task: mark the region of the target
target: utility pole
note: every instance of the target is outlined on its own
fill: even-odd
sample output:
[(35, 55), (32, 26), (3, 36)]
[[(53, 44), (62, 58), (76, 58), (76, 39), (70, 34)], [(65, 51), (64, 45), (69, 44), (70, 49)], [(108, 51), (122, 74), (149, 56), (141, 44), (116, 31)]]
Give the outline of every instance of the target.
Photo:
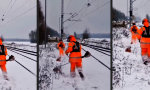
[(47, 39), (46, 41), (47, 37), (47, 31), (46, 18), (46, 5), (47, 7), (46, 2), (48, 0), (45, 0), (45, 47), (46, 49), (46, 45)]
[(129, 10), (130, 16), (130, 26), (131, 28), (131, 24), (133, 19), (133, 2), (137, 0), (130, 0), (130, 12)]
[(133, 2), (134, 1), (130, 0), (130, 12), (129, 10), (130, 16), (130, 28), (131, 26), (132, 19), (133, 13)]
[(61, 3), (61, 40), (63, 38), (64, 34), (64, 25), (63, 27), (64, 21), (63, 23), (64, 15), (64, 0), (62, 0)]
[(129, 14), (129, 12), (128, 9), (129, 11), (128, 2), (129, 0), (127, 0), (127, 18)]

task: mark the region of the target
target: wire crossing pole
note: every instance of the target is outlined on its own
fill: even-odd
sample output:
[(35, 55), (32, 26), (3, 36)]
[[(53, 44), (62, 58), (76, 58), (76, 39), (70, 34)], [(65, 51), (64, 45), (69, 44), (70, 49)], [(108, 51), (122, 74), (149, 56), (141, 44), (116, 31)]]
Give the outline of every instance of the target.
[(64, 0), (62, 0), (61, 3), (61, 40), (63, 38), (64, 30), (63, 24), (65, 23), (63, 22), (64, 16)]

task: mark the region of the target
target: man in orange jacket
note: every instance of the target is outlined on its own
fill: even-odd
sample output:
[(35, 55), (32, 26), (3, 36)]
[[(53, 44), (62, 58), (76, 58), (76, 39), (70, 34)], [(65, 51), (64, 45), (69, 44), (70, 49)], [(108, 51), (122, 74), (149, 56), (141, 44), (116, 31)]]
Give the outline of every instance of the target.
[(58, 45), (57, 43), (57, 47), (59, 50), (60, 57), (63, 56), (64, 56), (64, 51), (65, 45), (61, 39), (60, 38)]
[(2, 39), (0, 37), (0, 67), (2, 71), (3, 75), (6, 80), (8, 80), (7, 74), (6, 63), (7, 49), (2, 43)]
[(148, 62), (150, 62), (150, 28), (148, 19), (144, 18), (146, 19), (143, 19), (142, 23), (144, 26), (139, 29), (138, 32), (138, 38), (140, 42), (141, 47), (141, 51), (142, 59), (145, 65), (147, 65)]
[(134, 22), (133, 25), (130, 30), (132, 35), (132, 37), (131, 44), (136, 43), (137, 38), (137, 34), (138, 28)]
[(76, 76), (75, 71), (76, 66), (77, 68), (77, 69), (81, 78), (84, 79), (84, 76), (82, 72), (82, 60), (81, 55), (82, 57), (81, 52), (81, 48), (82, 48), (80, 43), (76, 41), (76, 38), (72, 35), (69, 36), (67, 41), (70, 42), (68, 44), (68, 48), (65, 52), (68, 56), (68, 53), (70, 53), (69, 57), (69, 61), (71, 65), (70, 69), (70, 73), (71, 77), (75, 77)]

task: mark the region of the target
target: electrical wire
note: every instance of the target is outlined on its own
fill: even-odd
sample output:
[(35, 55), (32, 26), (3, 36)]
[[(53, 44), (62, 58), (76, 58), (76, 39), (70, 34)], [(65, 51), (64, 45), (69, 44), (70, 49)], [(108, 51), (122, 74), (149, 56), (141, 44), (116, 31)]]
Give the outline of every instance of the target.
[(18, 15), (5, 23), (5, 24), (8, 23), (9, 23), (17, 19), (18, 19), (18, 17), (24, 16), (26, 14), (30, 11), (34, 9), (36, 6), (35, 6), (33, 7), (32, 7), (27, 10), (19, 15)]
[[(83, 13), (83, 10), (86, 9), (93, 3), (97, 1), (98, 0), (93, 0), (95, 1), (92, 1), (83, 5), (83, 7), (77, 12), (73, 14), (67, 19), (63, 22), (65, 22), (72, 19), (77, 16), (81, 13)], [(89, 3), (90, 5), (88, 5)], [(85, 11), (86, 11), (87, 10), (85, 10)]]
[[(91, 14), (92, 14), (99, 9), (103, 8), (104, 6), (110, 3), (110, 1), (107, 1), (107, 2), (93, 10), (87, 13), (83, 16), (79, 17), (79, 19), (84, 18), (90, 15)], [(65, 27), (66, 28), (68, 28), (72, 26), (78, 22), (74, 22)]]
[[(9, 9), (5, 11), (5, 16), (2, 17), (2, 21), (6, 19), (6, 15), (8, 17), (8, 14), (9, 12), (8, 11), (10, 11), (13, 7), (14, 6), (17, 0), (14, 1), (12, 5)], [(24, 2), (23, 5), (21, 5), (22, 6), (14, 10), (17, 11), (19, 9), (24, 6), (23, 5), (27, 5)], [(17, 17), (19, 16), (20, 17), (21, 15), (16, 16)], [(25, 13), (23, 13), (24, 15)], [(10, 4), (9, 4), (10, 7)], [(7, 22), (8, 23), (9, 21)], [(31, 8), (32, 9), (32, 8)], [(29, 10), (30, 11), (30, 10)], [(7, 13), (8, 12), (8, 13)], [(14, 12), (13, 12), (14, 13)], [(10, 14), (9, 14), (10, 15)], [(11, 16), (12, 17), (12, 16)], [(5, 17), (5, 18), (4, 18)]]
[(85, 16), (82, 17), (86, 17), (91, 14), (92, 14), (99, 9), (101, 9), (105, 6), (111, 2), (109, 1), (107, 1), (107, 2), (93, 10), (88, 13), (87, 12)]
[(3, 17), (9, 8), (12, 2), (12, 0), (10, 0), (10, 1), (6, 9), (2, 15), (0, 19), (3, 20)]
[(6, 16), (13, 7), (15, 4), (17, 0), (14, 0), (13, 4), (12, 5), (7, 11), (8, 12), (6, 12), (4, 17), (6, 17)]

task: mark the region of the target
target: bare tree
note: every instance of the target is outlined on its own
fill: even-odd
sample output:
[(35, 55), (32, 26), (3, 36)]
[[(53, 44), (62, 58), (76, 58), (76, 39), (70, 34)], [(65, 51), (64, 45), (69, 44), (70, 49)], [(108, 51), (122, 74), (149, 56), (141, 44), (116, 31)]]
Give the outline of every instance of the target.
[(90, 37), (89, 29), (87, 27), (83, 33), (82, 37), (83, 41), (85, 39), (91, 38)]
[(150, 22), (150, 17), (147, 13), (146, 16), (146, 17)]
[(3, 42), (4, 40), (4, 38), (1, 34), (1, 37), (0, 37), (2, 40)]
[(79, 38), (77, 36), (77, 33), (75, 31), (74, 34), (75, 38)]
[(32, 43), (36, 43), (37, 39), (37, 32), (33, 30), (29, 33), (30, 42)]

